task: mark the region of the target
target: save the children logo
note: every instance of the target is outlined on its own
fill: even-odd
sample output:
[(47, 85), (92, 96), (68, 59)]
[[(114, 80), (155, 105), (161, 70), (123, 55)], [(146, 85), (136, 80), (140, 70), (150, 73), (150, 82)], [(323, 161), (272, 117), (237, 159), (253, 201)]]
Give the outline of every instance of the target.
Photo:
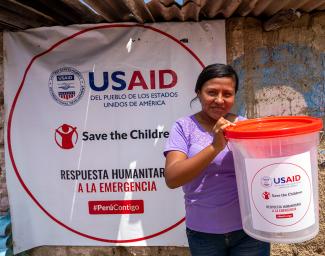
[(266, 200), (269, 200), (270, 198), (270, 192), (265, 191), (262, 193), (262, 197)]
[(77, 128), (67, 124), (63, 124), (55, 130), (55, 141), (58, 146), (63, 149), (73, 149), (76, 144), (78, 139), (78, 135)]
[(82, 75), (79, 71), (74, 68), (70, 67), (64, 67), (58, 69), (51, 73), (48, 84), (50, 93), (54, 100), (58, 103), (62, 105), (69, 106), (76, 104), (80, 100), (84, 94), (85, 90), (85, 82)]

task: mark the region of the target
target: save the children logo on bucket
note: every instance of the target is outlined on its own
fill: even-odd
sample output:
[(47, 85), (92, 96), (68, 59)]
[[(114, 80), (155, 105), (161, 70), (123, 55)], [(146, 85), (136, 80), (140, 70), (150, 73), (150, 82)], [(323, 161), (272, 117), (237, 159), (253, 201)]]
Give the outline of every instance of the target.
[(262, 196), (265, 200), (269, 200), (270, 198), (270, 192), (266, 191), (265, 190), (262, 194)]
[[(309, 227), (315, 223), (313, 198), (313, 194), (311, 180), (310, 152), (288, 157), (265, 159), (245, 159), (246, 166), (249, 170), (247, 180), (250, 187), (249, 193), (250, 197), (253, 225), (256, 230), (280, 232), (290, 232), (300, 230)], [(267, 186), (267, 192), (265, 189)]]
[(50, 77), (48, 84), (50, 93), (54, 100), (58, 103), (62, 105), (69, 106), (76, 104), (80, 100), (84, 94), (85, 90), (85, 83), (82, 75), (77, 69), (70, 67), (63, 67), (53, 71)]
[(67, 124), (63, 124), (55, 130), (55, 141), (58, 146), (63, 149), (73, 149), (76, 144), (78, 139), (78, 135), (77, 128)]

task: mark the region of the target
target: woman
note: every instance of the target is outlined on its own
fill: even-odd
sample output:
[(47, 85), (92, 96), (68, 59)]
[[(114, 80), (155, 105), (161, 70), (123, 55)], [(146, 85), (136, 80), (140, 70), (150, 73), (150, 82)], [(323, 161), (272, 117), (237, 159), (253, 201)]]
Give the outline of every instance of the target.
[(182, 185), (185, 196), (186, 220), (186, 231), (192, 256), (217, 256), (222, 255), (243, 256), (247, 255), (254, 256), (264, 256), (270, 254), (270, 247), (269, 243), (262, 242), (250, 237), (243, 232), (242, 228), (233, 159), (232, 154), (226, 146), (227, 142), (223, 132), (228, 126), (233, 126), (237, 120), (241, 120), (244, 118), (230, 113), (235, 100), (235, 95), (238, 89), (238, 76), (231, 66), (222, 64), (213, 64), (206, 67), (199, 76), (196, 84), (195, 91), (202, 107), (201, 111), (193, 115), (177, 120), (170, 131), (170, 135), (165, 147), (166, 162), (165, 167), (165, 178), (167, 186), (174, 189)]

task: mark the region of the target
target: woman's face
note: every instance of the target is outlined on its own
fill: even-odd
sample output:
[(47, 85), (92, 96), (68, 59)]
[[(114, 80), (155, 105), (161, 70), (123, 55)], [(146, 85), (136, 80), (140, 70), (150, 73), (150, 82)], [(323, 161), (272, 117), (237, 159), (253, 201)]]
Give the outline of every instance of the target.
[(233, 105), (235, 100), (235, 82), (233, 78), (229, 77), (223, 77), (221, 78), (214, 78), (207, 81), (203, 85), (201, 89), (198, 93), (198, 97), (201, 103), (202, 111), (209, 117), (217, 121), (221, 116), (225, 116), (229, 112)]

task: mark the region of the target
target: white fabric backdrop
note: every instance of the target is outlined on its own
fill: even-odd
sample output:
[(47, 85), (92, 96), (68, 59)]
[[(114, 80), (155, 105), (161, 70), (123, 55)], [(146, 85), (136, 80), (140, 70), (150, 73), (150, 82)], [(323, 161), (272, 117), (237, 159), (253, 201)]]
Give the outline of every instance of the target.
[(14, 33), (4, 33), (5, 100), (6, 114), (6, 159), (7, 179), (16, 253), (40, 245), (114, 245), (183, 246), (187, 245), (184, 228), (184, 203), (181, 189), (171, 190), (166, 187), (163, 176), (164, 160), (163, 147), (172, 123), (178, 118), (196, 111), (199, 106), (190, 107), (190, 100), (195, 97), (194, 88), (197, 76), (205, 65), (218, 62), (226, 63), (225, 30), (224, 21), (206, 21), (197, 23), (158, 23), (147, 25), (124, 24), (77, 25), (65, 27), (40, 28)]

